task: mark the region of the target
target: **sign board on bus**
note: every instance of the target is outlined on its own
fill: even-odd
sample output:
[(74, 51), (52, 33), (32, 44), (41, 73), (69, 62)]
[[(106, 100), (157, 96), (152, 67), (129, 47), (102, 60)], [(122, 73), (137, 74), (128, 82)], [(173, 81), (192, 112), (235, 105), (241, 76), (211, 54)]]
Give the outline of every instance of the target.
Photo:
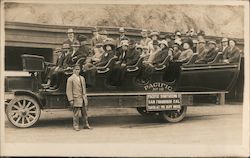
[(147, 101), (146, 103), (148, 112), (149, 111), (156, 111), (173, 110), (177, 110), (181, 108), (181, 94), (148, 94), (147, 97)]

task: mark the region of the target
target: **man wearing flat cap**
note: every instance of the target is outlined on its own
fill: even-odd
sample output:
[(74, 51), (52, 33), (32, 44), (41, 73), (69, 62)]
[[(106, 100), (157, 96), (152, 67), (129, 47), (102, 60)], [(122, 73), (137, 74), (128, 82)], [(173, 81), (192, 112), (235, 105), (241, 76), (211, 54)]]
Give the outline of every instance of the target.
[(86, 93), (86, 85), (85, 80), (83, 76), (80, 76), (80, 72), (81, 68), (80, 65), (76, 64), (73, 68), (73, 74), (69, 77), (67, 81), (66, 92), (67, 97), (70, 104), (73, 108), (73, 126), (74, 130), (79, 131), (80, 129), (80, 124), (79, 126), (80, 120), (80, 115), (82, 115), (83, 127), (85, 129), (91, 129), (89, 125), (88, 119), (87, 110), (88, 101)]
[(218, 53), (218, 49), (216, 47), (216, 42), (214, 41), (209, 41), (208, 44), (208, 51), (204, 57), (204, 58), (201, 59), (196, 61), (195, 63), (202, 64), (207, 63), (213, 61)]
[(126, 66), (131, 66), (135, 64), (136, 64), (140, 57), (140, 54), (136, 49), (135, 41), (132, 39), (130, 39), (127, 47), (127, 42), (124, 42), (123, 45), (124, 49), (128, 49), (127, 50), (123, 50), (120, 54), (119, 59), (116, 63), (113, 69), (113, 74), (112, 72), (113, 80), (114, 84), (117, 86), (121, 85), (122, 80), (124, 77), (124, 73)]

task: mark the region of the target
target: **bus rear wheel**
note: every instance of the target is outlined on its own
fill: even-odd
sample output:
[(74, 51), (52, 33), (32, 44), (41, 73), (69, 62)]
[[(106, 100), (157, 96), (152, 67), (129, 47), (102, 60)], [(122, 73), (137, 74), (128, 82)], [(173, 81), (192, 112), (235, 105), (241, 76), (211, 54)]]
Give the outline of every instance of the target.
[(138, 113), (142, 115), (143, 116), (147, 117), (148, 116), (154, 116), (158, 114), (158, 112), (154, 112), (148, 111), (147, 112), (146, 107), (137, 107), (137, 109)]
[(39, 105), (35, 99), (29, 96), (15, 96), (9, 103), (6, 108), (6, 114), (10, 122), (15, 126), (20, 128), (24, 128), (29, 127), (35, 124), (38, 120), (40, 116), (41, 110)]
[(179, 122), (184, 119), (184, 118), (186, 115), (187, 110), (187, 106), (182, 106), (180, 110), (176, 110), (162, 111), (160, 114), (160, 115), (164, 122), (168, 122), (173, 123)]

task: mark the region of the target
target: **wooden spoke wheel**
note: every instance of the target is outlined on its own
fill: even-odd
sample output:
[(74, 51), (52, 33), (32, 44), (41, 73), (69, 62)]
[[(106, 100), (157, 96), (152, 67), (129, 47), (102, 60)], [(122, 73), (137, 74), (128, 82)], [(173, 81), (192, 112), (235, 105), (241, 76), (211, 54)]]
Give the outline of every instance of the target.
[(35, 124), (38, 120), (40, 116), (41, 111), (39, 106), (36, 100), (29, 96), (16, 96), (16, 97), (12, 99), (9, 103), (6, 108), (6, 114), (9, 120), (13, 125), (17, 127), (24, 128), (29, 127)]
[(182, 106), (180, 110), (173, 110), (165, 111), (161, 112), (161, 116), (163, 120), (167, 122), (174, 123), (181, 121), (186, 116), (187, 106)]
[(138, 113), (139, 113), (143, 116), (147, 117), (148, 116), (153, 116), (157, 115), (158, 112), (154, 112), (148, 111), (147, 112), (146, 107), (137, 107), (137, 109)]

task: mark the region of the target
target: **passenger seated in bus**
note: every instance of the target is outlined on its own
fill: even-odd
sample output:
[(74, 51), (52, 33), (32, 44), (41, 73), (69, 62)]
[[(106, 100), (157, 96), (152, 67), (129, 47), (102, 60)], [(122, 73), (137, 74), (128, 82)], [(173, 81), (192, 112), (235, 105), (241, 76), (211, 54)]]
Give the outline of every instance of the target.
[(225, 51), (223, 55), (223, 62), (226, 63), (237, 63), (239, 61), (240, 53), (240, 49), (236, 46), (234, 45), (236, 45), (236, 41), (231, 39), (230, 41), (229, 39), (229, 45)]
[(107, 41), (106, 40), (108, 39), (108, 32), (105, 30), (103, 30), (100, 32), (102, 40), (103, 43)]
[(79, 50), (80, 46), (80, 45), (79, 41), (75, 41), (71, 46), (72, 48), (72, 52), (71, 50), (70, 54), (67, 55), (65, 59), (65, 66), (69, 67), (73, 67), (74, 63), (75, 65), (78, 60), (79, 59), (85, 56), (85, 54)]
[(197, 49), (198, 41), (195, 39), (193, 39), (193, 48), (192, 46), (193, 53), (197, 53)]
[(197, 54), (198, 52), (197, 61), (197, 62), (205, 57), (205, 56), (208, 51), (208, 49), (206, 47), (206, 41), (204, 39), (200, 39), (200, 41), (198, 41)]
[(158, 40), (154, 40), (153, 43), (153, 47), (149, 52), (149, 56), (146, 60), (145, 58), (143, 62), (145, 64), (149, 64), (150, 65), (151, 64), (152, 66), (152, 61), (154, 60), (156, 53), (158, 53), (160, 50), (159, 44)]
[(151, 32), (149, 37), (151, 38), (151, 41), (148, 42), (148, 47), (150, 52), (153, 48), (153, 41), (158, 41), (159, 43), (159, 32), (157, 31), (153, 31)]
[(81, 62), (77, 64), (83, 65), (81, 64), (85, 64), (87, 58), (90, 54), (91, 53), (90, 49), (86, 46), (86, 43), (87, 37), (83, 35), (79, 35), (78, 38), (77, 38), (80, 43), (79, 52), (80, 55), (77, 56), (78, 60), (81, 59)]
[(146, 29), (142, 29), (141, 34), (142, 38), (139, 43), (141, 45), (144, 47), (148, 47), (148, 45), (151, 40), (152, 39), (148, 38), (148, 33)]
[(141, 57), (141, 55), (143, 50), (142, 46), (143, 47), (142, 45), (138, 44), (136, 44), (136, 49), (139, 53)]
[(58, 86), (58, 81), (60, 81), (60, 80), (62, 76), (61, 76), (63, 72), (65, 56), (68, 54), (70, 48), (68, 44), (64, 43), (66, 44), (63, 44), (62, 49), (56, 49), (54, 53), (58, 54), (58, 57), (56, 62), (56, 66), (52, 67), (49, 71), (48, 78), (48, 80), (46, 84), (42, 84), (43, 87), (45, 88), (56, 89)]
[(198, 64), (207, 64), (209, 62), (213, 61), (218, 53), (218, 49), (216, 49), (216, 42), (214, 41), (209, 41), (208, 44), (209, 49), (208, 50), (204, 57), (198, 60), (197, 59), (195, 63)]
[(180, 46), (176, 43), (175, 42), (172, 46), (173, 52), (173, 59), (171, 59), (175, 61), (178, 60), (179, 57), (181, 53)]
[(100, 60), (93, 63), (92, 62), (92, 66), (86, 65), (83, 68), (83, 69), (85, 73), (86, 79), (88, 84), (93, 86), (95, 84), (95, 80), (96, 72), (98, 68), (98, 67), (102, 67), (106, 65), (115, 54), (114, 49), (115, 51), (115, 45), (114, 41), (106, 41), (103, 46), (104, 53), (102, 55)]
[(225, 51), (227, 51), (228, 45), (228, 39), (227, 38), (223, 38), (221, 42), (221, 46), (219, 47), (218, 52), (222, 52), (222, 54), (225, 54)]
[(178, 62), (185, 63), (189, 61), (192, 56), (193, 52), (192, 48), (193, 44), (192, 40), (191, 39), (187, 39), (185, 40), (184, 40), (182, 44), (183, 46), (183, 50), (180, 55), (178, 59), (175, 61)]
[(175, 35), (174, 39), (174, 43), (178, 44), (180, 47), (183, 43), (181, 37), (181, 32), (177, 30), (176, 30), (174, 35)]
[(149, 56), (149, 51), (148, 46), (143, 46), (142, 48), (142, 52), (140, 56), (140, 57), (144, 57), (142, 58), (147, 59)]
[[(112, 84), (117, 86), (121, 85), (121, 82), (124, 77), (124, 74), (126, 66), (131, 66), (136, 64), (140, 57), (140, 55), (138, 51), (136, 50), (135, 46), (135, 42), (134, 40), (130, 40), (129, 43), (124, 42), (123, 45), (123, 50), (119, 57), (117, 62), (116, 62), (112, 71)], [(128, 47), (127, 45), (128, 43)]]
[[(159, 44), (157, 40), (154, 40), (153, 43), (153, 50), (152, 48), (149, 54), (149, 57), (147, 59), (143, 60), (143, 64), (139, 75), (140, 77), (140, 82), (144, 84), (148, 82), (149, 80), (150, 74), (152, 73), (154, 65), (153, 64), (153, 60), (154, 62), (156, 55), (161, 51), (161, 47), (160, 49)], [(164, 45), (166, 44), (162, 44), (162, 48), (163, 46)]]
[(129, 40), (125, 39), (123, 40), (122, 40), (120, 44), (116, 49), (115, 55), (116, 55), (119, 60), (120, 60), (120, 58), (124, 57), (126, 53), (128, 50)]
[(118, 48), (121, 44), (121, 41), (124, 40), (129, 40), (129, 39), (125, 34), (126, 31), (125, 30), (122, 26), (120, 29), (119, 27), (119, 35), (120, 35), (116, 40), (116, 45)]
[(92, 53), (90, 53), (86, 60), (86, 62), (83, 66), (83, 70), (89, 70), (93, 68), (94, 68), (95, 64), (100, 61), (102, 56), (104, 52), (103, 48), (103, 44), (102, 43), (98, 43), (94, 45), (96, 46), (92, 48)]
[(72, 50), (71, 44), (72, 45), (76, 40), (77, 42), (77, 40), (75, 36), (75, 31), (71, 28), (70, 27), (67, 31), (67, 35), (68, 39), (63, 42), (63, 44), (68, 44), (69, 45), (71, 50)]
[(92, 31), (93, 36), (91, 40), (91, 48), (93, 48), (97, 45), (96, 44), (104, 42), (103, 41), (102, 36), (100, 35), (97, 28), (94, 28)]
[(173, 56), (173, 53), (172, 48), (171, 50), (168, 46), (168, 42), (165, 40), (163, 40), (159, 42), (160, 50), (158, 53), (157, 52), (152, 62), (152, 65), (155, 66), (159, 65), (160, 64), (164, 61), (167, 56)]

